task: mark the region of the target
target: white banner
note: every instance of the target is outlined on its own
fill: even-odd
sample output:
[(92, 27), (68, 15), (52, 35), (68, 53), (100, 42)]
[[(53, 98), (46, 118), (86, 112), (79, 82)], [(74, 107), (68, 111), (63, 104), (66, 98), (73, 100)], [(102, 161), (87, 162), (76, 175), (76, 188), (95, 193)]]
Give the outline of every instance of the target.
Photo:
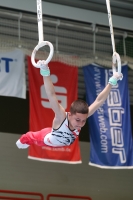
[(16, 97), (25, 99), (26, 97), (26, 84), (25, 71), (24, 56), (23, 51), (19, 49), (15, 49), (14, 51), (8, 52), (0, 53), (0, 96), (5, 96)]

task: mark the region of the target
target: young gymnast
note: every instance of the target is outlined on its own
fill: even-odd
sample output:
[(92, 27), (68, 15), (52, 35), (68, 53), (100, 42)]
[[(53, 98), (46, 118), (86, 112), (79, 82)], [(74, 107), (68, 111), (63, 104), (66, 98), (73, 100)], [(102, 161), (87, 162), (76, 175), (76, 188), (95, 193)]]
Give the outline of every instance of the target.
[(52, 82), (50, 76), (50, 71), (49, 66), (45, 65), (45, 61), (41, 60), (37, 63), (40, 69), (40, 73), (43, 77), (45, 90), (47, 94), (51, 107), (55, 114), (52, 124), (52, 127), (48, 128), (45, 128), (39, 131), (35, 132), (30, 131), (25, 134), (24, 133), (16, 143), (17, 147), (21, 149), (22, 148), (23, 149), (28, 147), (33, 144), (35, 144), (39, 146), (43, 146), (47, 145), (48, 146), (59, 147), (68, 146), (72, 144), (79, 135), (81, 128), (85, 125), (87, 118), (91, 116), (104, 102), (107, 98), (112, 86), (116, 85), (118, 80), (122, 77), (122, 74), (118, 74), (118, 72), (115, 72), (111, 78), (110, 78), (108, 83), (101, 93), (97, 96), (96, 100), (88, 107), (87, 103), (84, 101), (79, 99), (72, 102), (69, 112), (65, 112), (65, 110), (59, 103), (56, 96)]

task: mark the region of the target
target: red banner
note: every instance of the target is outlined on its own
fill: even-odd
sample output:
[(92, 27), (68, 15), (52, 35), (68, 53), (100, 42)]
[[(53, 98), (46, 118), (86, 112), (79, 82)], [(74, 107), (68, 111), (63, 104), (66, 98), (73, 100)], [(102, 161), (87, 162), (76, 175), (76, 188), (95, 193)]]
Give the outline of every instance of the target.
[[(38, 131), (44, 128), (52, 126), (52, 122), (54, 117), (54, 113), (51, 108), (46, 94), (45, 91), (43, 83), (43, 79), (38, 68), (33, 67), (31, 63), (31, 57), (28, 57), (28, 65), (29, 83), (30, 105), (30, 130), (33, 131)], [(62, 63), (60, 62), (50, 62), (49, 65), (51, 74), (51, 78), (54, 85), (55, 90), (58, 100), (62, 105), (65, 109), (67, 111), (69, 111), (71, 103), (77, 98), (78, 71), (77, 67), (70, 66)], [(79, 141), (77, 138), (76, 140), (72, 145), (65, 147), (61, 147), (57, 148), (48, 146), (44, 146), (40, 147), (36, 145), (31, 145), (29, 149), (28, 158), (37, 160), (54, 162), (71, 163), (81, 163), (81, 158), (80, 154)]]

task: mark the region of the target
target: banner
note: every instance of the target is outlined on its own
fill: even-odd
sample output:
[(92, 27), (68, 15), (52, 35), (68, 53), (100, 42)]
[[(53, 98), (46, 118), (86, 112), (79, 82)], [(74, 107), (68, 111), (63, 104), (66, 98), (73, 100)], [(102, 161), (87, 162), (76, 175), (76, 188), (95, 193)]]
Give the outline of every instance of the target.
[[(124, 76), (122, 81), (118, 81), (118, 84), (115, 86), (113, 86), (107, 99), (103, 105), (88, 119), (89, 123), (90, 131), (90, 158), (89, 165), (96, 166), (102, 168), (133, 168), (133, 148), (131, 127), (130, 110), (129, 96), (128, 89), (128, 66), (123, 66), (122, 69), (123, 76)], [(83, 67), (84, 77), (85, 78), (86, 94), (87, 101), (89, 105), (93, 103), (100, 92), (104, 89), (107, 84), (109, 79), (112, 75), (112, 70), (103, 68), (92, 63), (91, 65)]]
[(0, 96), (5, 96), (16, 97), (25, 99), (26, 97), (26, 84), (25, 71), (24, 56), (23, 51), (19, 49), (16, 49), (10, 52), (0, 53)]
[[(43, 78), (40, 74), (40, 69), (33, 67), (31, 63), (31, 59), (32, 58), (28, 57), (28, 64), (29, 80), (30, 102), (30, 130), (33, 131), (37, 131), (47, 127), (52, 127), (52, 122), (54, 117), (54, 113), (51, 108), (47, 97), (43, 83)], [(65, 109), (67, 111), (69, 111), (70, 106), (73, 101), (78, 98), (77, 97), (78, 71), (77, 67), (68, 66), (68, 65), (58, 62), (50, 62), (49, 65), (51, 73), (51, 78), (54, 85), (55, 90), (58, 100), (62, 105)], [(56, 148), (47, 146), (40, 147), (35, 145), (31, 145), (29, 149), (28, 158), (33, 159), (44, 161), (56, 162), (69, 163), (81, 163), (81, 161), (79, 143), (78, 139), (76, 139), (76, 141), (71, 145), (66, 147), (62, 147)]]

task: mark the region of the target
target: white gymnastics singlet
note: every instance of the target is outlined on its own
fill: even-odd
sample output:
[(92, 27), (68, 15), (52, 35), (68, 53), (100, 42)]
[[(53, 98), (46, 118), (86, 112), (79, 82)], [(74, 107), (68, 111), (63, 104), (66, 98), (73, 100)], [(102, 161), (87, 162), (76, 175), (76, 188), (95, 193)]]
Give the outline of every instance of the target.
[(74, 142), (75, 140), (79, 135), (80, 130), (76, 130), (76, 129), (72, 131), (72, 130), (69, 129), (69, 123), (67, 117), (67, 112), (66, 115), (66, 119), (62, 122), (61, 126), (57, 129), (52, 129), (52, 131), (45, 136), (44, 139), (44, 143), (49, 146), (56, 146), (54, 147), (61, 146), (59, 147), (64, 146), (68, 146)]

